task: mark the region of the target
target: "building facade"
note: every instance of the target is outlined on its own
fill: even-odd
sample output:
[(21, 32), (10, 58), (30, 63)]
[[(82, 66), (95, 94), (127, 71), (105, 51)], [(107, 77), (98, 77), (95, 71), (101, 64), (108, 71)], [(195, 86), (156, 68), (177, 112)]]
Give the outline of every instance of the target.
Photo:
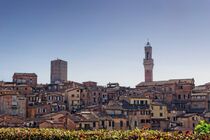
[(79, 88), (74, 88), (66, 90), (65, 95), (66, 100), (67, 104), (67, 109), (70, 111), (74, 111), (81, 108), (81, 101), (80, 96), (81, 98), (81, 94), (83, 91), (83, 89)]
[(4, 90), (0, 92), (0, 104), (1, 102), (0, 109), (0, 114), (5, 114), (10, 115), (24, 117), (25, 119), (26, 115), (26, 109), (27, 107), (26, 102), (26, 98), (20, 95), (15, 91), (11, 90)]
[(19, 85), (20, 84), (25, 84), (31, 86), (36, 86), (37, 84), (37, 75), (34, 73), (14, 73), (13, 78), (13, 82), (14, 82)]

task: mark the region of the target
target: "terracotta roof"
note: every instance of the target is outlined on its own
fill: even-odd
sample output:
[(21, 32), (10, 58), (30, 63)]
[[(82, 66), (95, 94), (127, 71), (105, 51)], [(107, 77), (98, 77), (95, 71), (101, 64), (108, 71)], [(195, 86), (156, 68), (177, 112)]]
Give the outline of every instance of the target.
[(123, 100), (119, 102), (115, 101), (114, 100), (112, 104), (110, 104), (110, 103), (104, 108), (108, 110), (110, 109), (111, 110), (136, 110), (143, 109), (147, 109), (150, 107), (147, 105), (137, 105), (129, 104), (127, 101)]
[(80, 119), (80, 121), (98, 121), (99, 119), (99, 117), (93, 112), (80, 112), (82, 113), (78, 113), (74, 115)]
[(179, 83), (188, 83), (193, 84), (194, 83), (194, 79), (170, 79), (172, 80), (164, 81), (160, 81), (146, 82), (142, 82), (137, 85), (137, 87), (140, 86), (155, 86), (168, 84)]
[(47, 115), (42, 115), (40, 118), (40, 120), (49, 120), (53, 119), (53, 120), (57, 118), (57, 119), (60, 118), (64, 117), (68, 114), (68, 119), (69, 117), (72, 121), (77, 122), (79, 121), (79, 118), (78, 118), (72, 114), (69, 113), (70, 112), (64, 111), (59, 111), (61, 112), (46, 114)]
[(185, 114), (178, 116), (180, 118), (186, 118), (191, 117), (197, 115), (196, 113), (189, 113)]
[(23, 124), (24, 123), (24, 119), (21, 117), (17, 116), (5, 115), (1, 115), (0, 118), (0, 122), (6, 122), (8, 124)]
[(105, 109), (118, 110), (122, 110), (123, 108), (122, 107), (122, 103), (121, 103), (117, 101), (110, 101), (106, 107), (105, 105)]
[(123, 100), (122, 103), (122, 108), (128, 110), (134, 110), (145, 109), (149, 109), (149, 105), (137, 105), (129, 104), (127, 101)]
[(38, 76), (34, 73), (14, 73), (13, 77), (14, 76), (33, 76), (37, 77)]

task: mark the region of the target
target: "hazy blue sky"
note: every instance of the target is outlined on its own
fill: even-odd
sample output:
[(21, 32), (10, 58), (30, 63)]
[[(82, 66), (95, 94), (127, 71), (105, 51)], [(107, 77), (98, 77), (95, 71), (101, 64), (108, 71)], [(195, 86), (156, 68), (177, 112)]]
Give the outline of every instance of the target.
[(68, 79), (79, 82), (90, 80), (97, 81), (99, 84), (104, 85), (109, 82), (119, 82), (120, 84), (133, 87), (140, 82), (144, 80), (144, 69), (143, 65), (144, 47), (148, 37), (153, 48), (153, 57), (155, 62), (154, 71), (154, 80), (165, 80), (177, 78), (195, 78), (196, 84), (203, 84), (210, 81), (210, 0), (0, 0), (0, 80), (11, 81), (14, 72), (34, 72), (38, 74), (38, 81), (44, 83), (49, 83), (50, 79), (50, 61), (57, 58), (63, 59), (68, 61)]

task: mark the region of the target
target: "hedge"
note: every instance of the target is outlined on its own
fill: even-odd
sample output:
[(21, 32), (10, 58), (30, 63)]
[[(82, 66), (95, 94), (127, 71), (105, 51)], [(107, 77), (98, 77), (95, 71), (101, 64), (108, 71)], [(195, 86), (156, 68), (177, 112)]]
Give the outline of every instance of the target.
[(138, 130), (138, 129), (130, 131), (110, 131), (106, 130), (86, 131), (69, 131), (57, 129), (39, 129), (19, 128), (0, 128), (0, 140), (210, 140), (210, 134), (196, 134), (189, 132), (185, 133), (179, 132), (164, 132), (149, 130)]

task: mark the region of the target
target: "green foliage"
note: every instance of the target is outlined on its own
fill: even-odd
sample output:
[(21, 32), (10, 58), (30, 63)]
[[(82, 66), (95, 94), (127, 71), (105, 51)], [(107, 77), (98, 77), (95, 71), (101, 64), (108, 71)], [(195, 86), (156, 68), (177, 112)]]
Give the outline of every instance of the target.
[(208, 134), (201, 134), (203, 135), (190, 133), (170, 132), (163, 132), (151, 130), (140, 130), (138, 129), (130, 131), (118, 131), (114, 130), (112, 131), (104, 130), (86, 131), (80, 130), (82, 131), (69, 131), (58, 129), (39, 129), (19, 128), (0, 128), (0, 140), (187, 140), (200, 140), (198, 139), (208, 140), (210, 139), (210, 135)]
[(203, 121), (198, 122), (200, 123), (195, 127), (195, 132), (198, 134), (210, 134), (210, 124), (209, 124), (202, 120)]

